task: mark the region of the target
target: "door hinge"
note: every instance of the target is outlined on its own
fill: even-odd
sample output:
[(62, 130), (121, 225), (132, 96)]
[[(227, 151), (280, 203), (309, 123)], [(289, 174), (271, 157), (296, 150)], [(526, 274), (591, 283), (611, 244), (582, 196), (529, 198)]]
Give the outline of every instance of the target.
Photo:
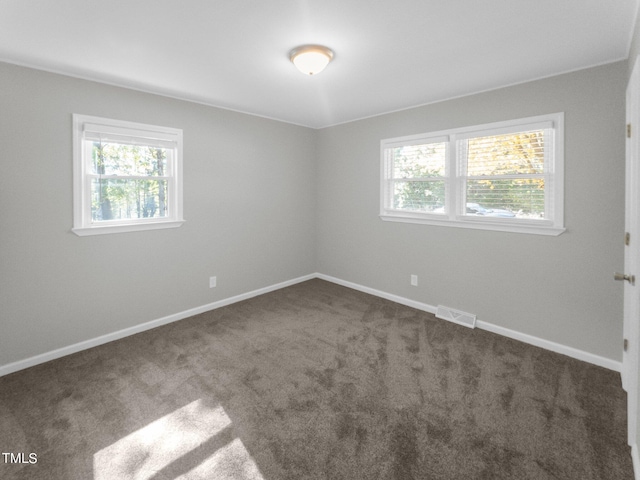
[(627, 134), (627, 138), (631, 138), (631, 125), (630, 123), (626, 125)]
[(624, 339), (623, 344), (623, 348), (625, 352), (628, 350), (629, 343), (627, 339)]
[(629, 246), (630, 244), (630, 233), (628, 232), (625, 233), (625, 238), (624, 242), (626, 246)]

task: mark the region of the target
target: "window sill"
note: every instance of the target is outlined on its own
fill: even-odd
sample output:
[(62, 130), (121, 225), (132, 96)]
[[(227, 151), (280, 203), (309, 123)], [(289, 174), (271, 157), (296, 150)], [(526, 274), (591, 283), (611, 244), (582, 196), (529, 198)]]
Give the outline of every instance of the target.
[(84, 236), (121, 233), (138, 231), (164, 229), (180, 227), (185, 221), (183, 220), (178, 220), (176, 221), (169, 221), (129, 224), (107, 225), (100, 225), (88, 227), (84, 227), (72, 228), (72, 232), (79, 236)]
[(380, 214), (380, 218), (385, 221), (421, 224), (485, 230), (553, 236), (558, 236), (567, 230), (562, 227), (558, 227), (551, 224), (544, 224), (522, 221), (517, 223), (508, 220), (506, 221), (468, 218), (460, 218), (453, 220), (446, 217), (428, 216), (407, 213), (397, 214), (387, 214)]

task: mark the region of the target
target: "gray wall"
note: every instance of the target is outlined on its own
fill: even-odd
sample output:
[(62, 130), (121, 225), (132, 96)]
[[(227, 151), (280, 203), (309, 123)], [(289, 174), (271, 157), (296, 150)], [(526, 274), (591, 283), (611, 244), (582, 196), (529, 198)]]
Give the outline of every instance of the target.
[[(315, 272), (315, 229), (314, 130), (275, 121), (0, 63), (0, 366), (132, 326)], [(72, 225), (72, 168), (71, 113), (79, 113), (180, 128), (184, 130), (184, 215), (187, 223), (176, 229), (80, 237), (70, 232)], [(218, 288), (209, 289), (208, 278), (217, 274)]]
[[(316, 131), (256, 117), (0, 63), (0, 366), (316, 271), (432, 305), (443, 304), (478, 314), (479, 319), (620, 361), (622, 328), (622, 288), (610, 278), (623, 265), (624, 139), (624, 97), (627, 63), (614, 64)], [(566, 233), (558, 237), (539, 236), (384, 222), (378, 218), (380, 139), (561, 111), (565, 111)], [(180, 128), (184, 130), (184, 207), (186, 224), (177, 229), (83, 237), (72, 234), (71, 113), (87, 114)], [(219, 287), (208, 289), (208, 276), (217, 274)], [(419, 287), (409, 286), (409, 274), (419, 274)]]
[[(320, 130), (318, 144), (318, 272), (432, 305), (440, 304), (477, 314), (480, 320), (620, 361), (622, 336), (622, 286), (612, 280), (612, 272), (623, 267), (624, 197), (624, 105), (627, 63), (622, 62)], [(565, 234), (554, 237), (386, 222), (379, 218), (380, 139), (543, 114), (565, 111)], [(419, 275), (419, 287), (410, 286), (410, 274)]]

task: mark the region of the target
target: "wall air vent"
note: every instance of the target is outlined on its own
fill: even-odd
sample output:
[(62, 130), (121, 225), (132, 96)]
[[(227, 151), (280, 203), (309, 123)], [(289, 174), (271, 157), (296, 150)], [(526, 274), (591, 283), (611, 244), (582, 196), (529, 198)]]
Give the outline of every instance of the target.
[(465, 326), (471, 328), (475, 328), (476, 319), (476, 315), (465, 312), (460, 311), (447, 307), (438, 304), (436, 313), (436, 317), (442, 319)]

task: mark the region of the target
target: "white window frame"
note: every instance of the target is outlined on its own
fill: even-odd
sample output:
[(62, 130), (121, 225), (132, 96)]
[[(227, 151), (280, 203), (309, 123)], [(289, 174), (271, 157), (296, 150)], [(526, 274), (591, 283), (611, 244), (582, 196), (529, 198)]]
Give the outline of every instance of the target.
[[(74, 225), (71, 231), (80, 236), (172, 228), (180, 227), (183, 223), (182, 163), (182, 143), (183, 135), (181, 129), (132, 122), (78, 114), (73, 114), (73, 127)], [(167, 176), (169, 196), (168, 203), (169, 216), (162, 218), (148, 218), (122, 219), (94, 222), (91, 217), (91, 181), (94, 176), (90, 172), (90, 159), (89, 149), (84, 147), (85, 131), (91, 131), (93, 135), (99, 133), (126, 136), (144, 145), (148, 144), (152, 145), (160, 142), (171, 147), (173, 160)]]
[[(380, 151), (381, 164), (380, 207), (380, 218), (386, 221), (424, 224), (499, 231), (557, 236), (565, 232), (564, 223), (564, 112), (474, 126), (381, 140)], [(542, 129), (549, 129), (552, 133), (550, 148), (545, 151), (544, 177), (545, 181), (545, 218), (541, 219), (506, 218), (474, 216), (466, 215), (466, 179), (464, 172), (463, 159), (458, 155), (461, 141), (470, 138)], [(385, 150), (399, 146), (428, 143), (445, 138), (447, 143), (447, 165), (445, 179), (445, 204), (443, 213), (427, 213), (403, 210), (393, 208), (393, 182), (390, 177), (391, 166), (385, 156)]]

